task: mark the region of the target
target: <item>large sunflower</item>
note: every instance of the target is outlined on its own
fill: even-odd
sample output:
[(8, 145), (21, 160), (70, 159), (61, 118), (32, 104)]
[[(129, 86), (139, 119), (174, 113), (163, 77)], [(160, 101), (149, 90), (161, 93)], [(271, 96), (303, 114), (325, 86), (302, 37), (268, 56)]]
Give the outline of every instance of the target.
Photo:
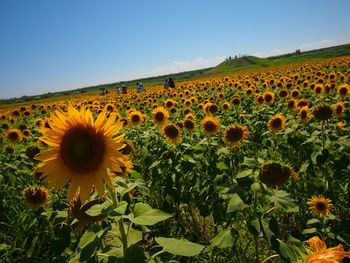
[(285, 115), (277, 114), (272, 118), (270, 119), (268, 123), (268, 127), (269, 127), (271, 131), (275, 133), (285, 128), (286, 126), (286, 118), (283, 116)]
[(68, 116), (58, 111), (51, 115), (52, 120), (50, 129), (44, 128), (41, 131), (43, 135), (40, 140), (54, 148), (38, 155), (36, 159), (43, 162), (38, 165), (37, 172), (42, 173), (42, 177), (44, 181), (48, 182), (49, 186), (58, 189), (62, 188), (69, 182), (67, 196), (70, 201), (79, 187), (82, 203), (90, 197), (93, 184), (101, 196), (104, 192), (104, 187), (103, 183), (106, 182), (112, 189), (112, 182), (110, 177), (107, 172), (107, 167), (115, 171), (122, 172), (121, 167), (122, 163), (121, 161), (122, 155), (119, 151), (125, 146), (122, 142), (123, 135), (113, 138), (119, 132), (122, 127), (122, 122), (115, 123), (115, 115), (111, 115), (107, 120), (105, 111), (101, 112), (95, 122), (91, 112), (82, 106), (80, 112), (70, 105), (68, 107)]

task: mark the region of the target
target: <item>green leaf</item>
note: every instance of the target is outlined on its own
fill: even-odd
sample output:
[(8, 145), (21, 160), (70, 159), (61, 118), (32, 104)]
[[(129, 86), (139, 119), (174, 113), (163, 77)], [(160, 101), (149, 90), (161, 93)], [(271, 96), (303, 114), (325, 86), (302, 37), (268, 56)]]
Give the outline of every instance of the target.
[(149, 168), (150, 169), (152, 169), (160, 164), (160, 161), (158, 160), (153, 163), (152, 164)]
[(227, 211), (227, 213), (231, 213), (236, 211), (240, 211), (245, 209), (249, 207), (248, 205), (244, 203), (244, 202), (237, 193), (234, 193), (228, 204)]
[(94, 242), (97, 237), (98, 233), (97, 233), (90, 231), (85, 231), (85, 232), (81, 238), (79, 243), (78, 246), (81, 250), (82, 249), (91, 243)]
[(307, 221), (306, 225), (312, 225), (318, 223), (320, 223), (320, 220), (315, 218), (313, 219), (311, 219)]
[(133, 222), (133, 223), (141, 225), (152, 225), (170, 218), (172, 215), (157, 209), (152, 209), (148, 204), (142, 203), (137, 203), (135, 206), (133, 211), (134, 217), (129, 219)]
[(223, 170), (227, 170), (228, 168), (224, 162), (220, 162), (216, 164), (216, 166), (218, 169), (222, 171)]
[(278, 191), (274, 191), (274, 193), (270, 198), (270, 202), (274, 203), (274, 205), (278, 208), (287, 212), (297, 212), (300, 210), (294, 201), (294, 199), (290, 197), (290, 194), (282, 190), (276, 190)]
[(193, 243), (185, 239), (181, 239), (156, 237), (155, 240), (161, 247), (163, 247), (164, 251), (168, 252), (172, 254), (190, 257), (191, 256), (197, 256), (204, 248), (204, 246), (199, 244)]
[(129, 229), (127, 238), (128, 244), (129, 246), (135, 244), (140, 241), (142, 240), (142, 232), (139, 231), (131, 228), (132, 229)]
[(318, 230), (315, 228), (308, 228), (310, 229), (305, 229), (304, 232), (303, 230), (301, 234), (307, 235), (305, 234), (312, 234), (316, 232)]
[(210, 251), (213, 247), (217, 247), (223, 249), (228, 248), (233, 246), (234, 239), (233, 238), (230, 229), (223, 229), (225, 230), (221, 230), (210, 242)]
[(251, 233), (255, 236), (259, 236), (261, 232), (261, 229), (260, 224), (258, 219), (253, 219), (255, 220), (250, 221), (247, 226), (250, 233)]

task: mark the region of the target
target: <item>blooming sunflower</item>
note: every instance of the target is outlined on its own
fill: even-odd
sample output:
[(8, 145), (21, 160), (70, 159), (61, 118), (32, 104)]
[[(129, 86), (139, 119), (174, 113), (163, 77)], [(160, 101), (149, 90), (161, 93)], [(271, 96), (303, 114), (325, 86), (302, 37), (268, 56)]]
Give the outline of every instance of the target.
[(107, 167), (115, 171), (121, 172), (121, 162), (119, 159), (123, 155), (119, 152), (124, 146), (122, 142), (123, 134), (114, 139), (112, 138), (118, 134), (122, 126), (121, 122), (115, 123), (115, 114), (106, 119), (106, 111), (101, 112), (95, 122), (91, 112), (83, 107), (81, 107), (80, 112), (70, 105), (68, 105), (68, 115), (56, 110), (51, 116), (52, 121), (50, 129), (42, 128), (41, 131), (43, 135), (40, 140), (54, 148), (36, 156), (36, 159), (43, 162), (38, 165), (37, 172), (42, 173), (43, 180), (47, 182), (49, 186), (57, 189), (61, 189), (69, 182), (67, 196), (68, 200), (72, 199), (79, 186), (82, 203), (90, 197), (93, 184), (100, 195), (104, 195), (104, 187), (103, 183), (106, 182), (111, 189), (112, 187), (112, 182), (107, 172)]
[(334, 263), (338, 262), (344, 258), (346, 257), (350, 257), (350, 252), (346, 252), (341, 244), (335, 247), (329, 248), (328, 249), (326, 245), (319, 237), (315, 236), (310, 239), (309, 239), (307, 243), (310, 248), (310, 252), (307, 258), (307, 263)]
[(265, 104), (266, 104), (270, 106), (274, 103), (275, 99), (275, 95), (274, 92), (270, 91), (266, 91), (263, 95)]
[(190, 118), (186, 119), (183, 122), (183, 124), (184, 128), (188, 130), (189, 131), (193, 131), (195, 128), (195, 123), (193, 119), (188, 119)]
[(335, 106), (335, 114), (338, 118), (342, 118), (342, 114), (346, 111), (345, 110), (344, 104), (340, 101), (338, 101)]
[(23, 137), (22, 133), (19, 129), (13, 128), (7, 130), (5, 135), (7, 139), (13, 143), (18, 143)]
[(156, 107), (152, 112), (152, 116), (154, 123), (158, 125), (163, 125), (166, 121), (167, 123), (168, 117), (169, 119), (169, 114), (167, 110), (166, 110), (162, 107)]
[(332, 200), (321, 195), (317, 196), (315, 194), (312, 198), (307, 201), (308, 206), (312, 213), (320, 217), (325, 217), (333, 208), (334, 207), (332, 203), (331, 205)]
[(205, 117), (202, 121), (202, 128), (206, 135), (210, 136), (216, 134), (220, 129), (221, 128), (220, 121), (218, 118), (210, 117)]
[(128, 120), (128, 124), (135, 126), (139, 125), (140, 124), (144, 121), (144, 115), (140, 112), (136, 110), (131, 111), (128, 115), (127, 113)]
[(245, 139), (250, 135), (248, 128), (245, 126), (236, 125), (234, 126), (228, 126), (225, 131), (225, 133), (223, 137), (223, 140), (227, 146), (228, 145), (231, 148), (235, 147), (239, 147), (240, 145), (243, 141)]
[(350, 86), (347, 84), (343, 84), (339, 86), (338, 89), (338, 93), (340, 96), (341, 97), (346, 97), (350, 95)]
[(180, 133), (180, 129), (177, 125), (173, 124), (168, 124), (163, 127), (161, 132), (165, 138), (169, 140), (173, 143), (178, 143), (182, 141), (182, 138)]
[(268, 123), (268, 127), (269, 127), (271, 131), (275, 133), (285, 128), (286, 124), (286, 119), (283, 115), (279, 114), (277, 114), (272, 118), (270, 119)]

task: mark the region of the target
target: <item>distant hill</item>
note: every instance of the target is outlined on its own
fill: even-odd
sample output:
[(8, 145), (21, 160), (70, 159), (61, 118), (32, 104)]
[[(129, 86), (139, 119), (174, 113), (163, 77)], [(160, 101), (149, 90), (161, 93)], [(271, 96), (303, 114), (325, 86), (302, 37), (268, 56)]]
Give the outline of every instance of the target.
[(235, 58), (227, 59), (215, 67), (207, 68), (191, 71), (177, 73), (145, 78), (98, 85), (68, 91), (56, 92), (53, 93), (49, 92), (45, 94), (33, 96), (24, 96), (20, 98), (6, 99), (0, 100), (0, 104), (9, 104), (13, 103), (34, 101), (61, 96), (70, 96), (84, 93), (86, 94), (94, 92), (95, 93), (102, 89), (111, 89), (118, 85), (127, 85), (135, 88), (137, 82), (142, 82), (145, 86), (162, 85), (164, 79), (171, 76), (177, 81), (181, 81), (208, 77), (220, 74), (228, 74), (242, 70), (263, 67), (267, 67), (310, 60), (312, 59), (327, 58), (350, 55), (350, 44), (341, 45), (308, 51), (302, 51), (299, 53), (295, 52), (266, 58), (261, 58), (253, 56), (247, 56), (239, 58)]

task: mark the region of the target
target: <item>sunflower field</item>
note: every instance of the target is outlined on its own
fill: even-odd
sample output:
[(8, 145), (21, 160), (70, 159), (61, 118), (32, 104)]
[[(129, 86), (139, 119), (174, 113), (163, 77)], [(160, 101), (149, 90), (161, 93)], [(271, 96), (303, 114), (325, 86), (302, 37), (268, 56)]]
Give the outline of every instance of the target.
[(226, 76), (218, 76), (176, 83), (176, 88), (150, 87), (144, 92), (130, 91), (126, 94), (113, 94), (75, 97), (70, 99), (29, 104), (7, 105), (0, 109), (1, 148), (0, 163), (0, 262), (257, 262), (350, 262), (350, 131), (350, 57), (340, 57), (237, 72)]

